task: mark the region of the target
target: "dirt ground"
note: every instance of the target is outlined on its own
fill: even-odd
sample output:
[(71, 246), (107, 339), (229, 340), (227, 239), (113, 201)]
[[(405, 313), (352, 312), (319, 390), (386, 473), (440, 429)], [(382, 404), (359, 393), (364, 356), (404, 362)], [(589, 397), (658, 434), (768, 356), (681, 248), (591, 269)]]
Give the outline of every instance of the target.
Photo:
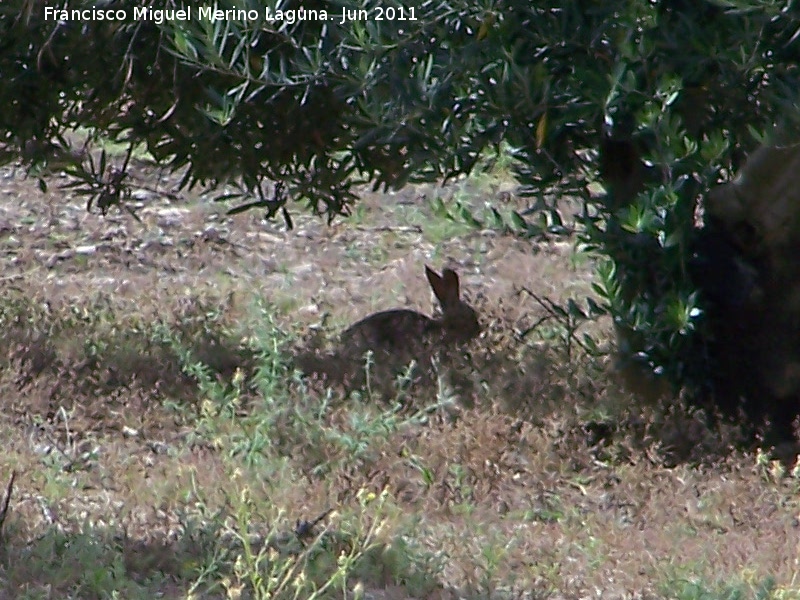
[[(608, 355), (588, 355), (564, 339), (563, 324), (528, 292), (559, 302), (591, 294), (592, 260), (569, 239), (529, 240), (436, 213), (434, 198), (464, 202), (480, 216), (486, 203), (504, 211), (525, 209), (512, 184), (500, 176), (386, 193), (366, 192), (352, 217), (329, 224), (296, 208), (291, 232), (281, 222), (265, 223), (256, 211), (228, 218), (224, 207), (202, 197), (164, 198), (178, 180), (139, 166), (131, 205), (140, 221), (127, 212), (86, 213), (84, 201), (58, 188), (66, 180), (51, 177), (47, 193), (12, 167), (0, 170), (0, 297), (3, 332), (0, 385), (0, 433), (6, 440), (0, 479), (18, 473), (0, 555), (0, 593), (8, 597), (256, 597), (255, 584), (232, 586), (236, 565), (218, 575), (202, 569), (214, 552), (199, 532), (220, 512), (247, 505), (252, 526), (273, 531), (333, 508), (340, 532), (348, 529), (362, 490), (389, 490), (391, 509), (386, 509), (388, 547), (403, 539), (403, 556), (437, 557), (437, 568), (399, 566), (382, 555), (378, 576), (360, 576), (370, 598), (623, 598), (798, 597), (798, 479), (759, 455), (737, 453), (697, 415), (644, 402), (619, 388)], [(376, 310), (405, 306), (431, 315), (435, 308), (423, 271), (425, 265), (458, 269), (465, 297), (479, 312), (484, 332), (471, 348), (456, 408), (440, 411), (386, 433), (366, 435), (352, 404), (334, 407), (306, 437), (292, 438), (288, 425), (282, 459), (258, 463), (258, 450), (229, 449), (237, 430), (253, 423), (254, 398), (236, 405), (230, 420), (208, 417), (206, 391), (152, 339), (153, 324), (177, 324), (199, 360), (224, 382), (253, 367), (254, 356), (243, 349), (258, 323), (258, 300), (296, 345), (331, 340), (349, 324)], [(310, 415), (326, 402), (319, 390), (295, 402)], [(582, 325), (608, 349), (608, 323)], [(272, 432), (271, 447), (281, 448), (282, 432)], [(236, 502), (246, 487), (253, 500)]]

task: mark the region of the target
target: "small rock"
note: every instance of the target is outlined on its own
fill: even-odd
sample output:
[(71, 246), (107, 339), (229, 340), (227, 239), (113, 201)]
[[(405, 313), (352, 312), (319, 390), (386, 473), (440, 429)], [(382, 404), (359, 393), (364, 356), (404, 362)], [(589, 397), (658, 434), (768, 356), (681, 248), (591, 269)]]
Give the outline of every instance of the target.
[(144, 189), (136, 189), (131, 192), (131, 197), (138, 201), (145, 201), (154, 199), (158, 196), (156, 193), (150, 190)]
[(136, 437), (139, 435), (139, 431), (137, 429), (130, 427), (126, 425), (122, 429), (122, 433), (124, 437)]
[(186, 216), (190, 212), (186, 209), (172, 208), (162, 208), (157, 213), (157, 224), (163, 228), (176, 227), (182, 225)]
[(168, 453), (169, 449), (169, 445), (163, 442), (157, 441), (150, 441), (147, 445), (151, 451), (155, 454), (160, 455), (164, 455)]

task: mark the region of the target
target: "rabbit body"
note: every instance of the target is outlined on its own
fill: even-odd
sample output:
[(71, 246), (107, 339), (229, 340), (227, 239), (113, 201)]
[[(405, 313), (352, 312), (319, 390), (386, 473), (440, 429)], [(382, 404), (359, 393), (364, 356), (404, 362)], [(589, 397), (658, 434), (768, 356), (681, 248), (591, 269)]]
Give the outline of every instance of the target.
[(383, 350), (389, 352), (397, 352), (402, 351), (412, 344), (437, 335), (438, 329), (436, 321), (416, 311), (405, 309), (394, 309), (373, 314), (354, 324), (341, 335), (340, 345), (349, 350), (359, 349), (368, 350)]

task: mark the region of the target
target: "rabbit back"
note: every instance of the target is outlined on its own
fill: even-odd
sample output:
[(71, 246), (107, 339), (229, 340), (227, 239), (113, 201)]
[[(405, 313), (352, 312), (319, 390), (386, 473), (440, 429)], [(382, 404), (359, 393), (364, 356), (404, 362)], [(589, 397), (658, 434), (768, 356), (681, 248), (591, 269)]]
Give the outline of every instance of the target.
[(341, 335), (341, 346), (344, 351), (362, 353), (368, 350), (383, 351), (390, 353), (400, 353), (428, 340), (438, 329), (437, 322), (422, 314), (412, 310), (404, 309), (394, 309), (373, 314), (354, 324)]

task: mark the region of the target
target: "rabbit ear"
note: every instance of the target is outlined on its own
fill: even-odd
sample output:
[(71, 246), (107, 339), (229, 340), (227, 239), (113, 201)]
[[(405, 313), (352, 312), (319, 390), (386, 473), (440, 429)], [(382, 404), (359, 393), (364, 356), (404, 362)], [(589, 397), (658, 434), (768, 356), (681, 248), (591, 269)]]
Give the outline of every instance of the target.
[(458, 275), (452, 270), (448, 268), (444, 269), (441, 277), (437, 274), (426, 265), (426, 276), (436, 296), (443, 308), (454, 306), (460, 302), (459, 283)]

